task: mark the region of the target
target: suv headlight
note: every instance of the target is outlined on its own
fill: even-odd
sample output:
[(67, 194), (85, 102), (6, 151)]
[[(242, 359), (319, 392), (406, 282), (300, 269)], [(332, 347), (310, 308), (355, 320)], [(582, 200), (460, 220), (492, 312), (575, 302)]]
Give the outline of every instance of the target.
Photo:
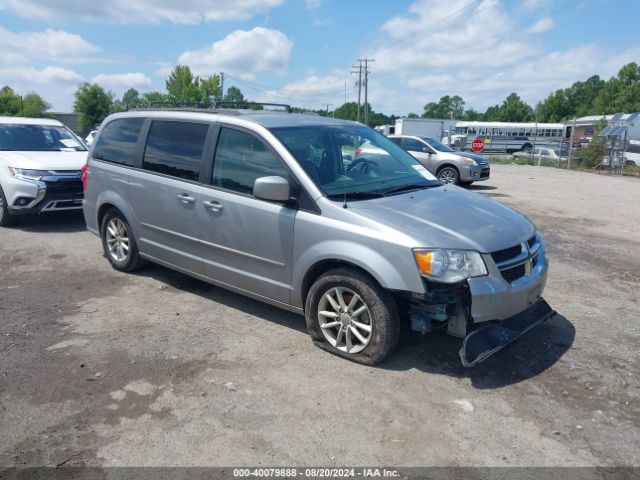
[(420, 274), (436, 282), (449, 283), (454, 283), (459, 282), (468, 278), (482, 276), (488, 273), (484, 262), (480, 254), (475, 251), (434, 249), (414, 249), (413, 252)]
[(36, 181), (40, 180), (44, 177), (50, 175), (50, 172), (45, 170), (21, 169), (20, 168), (8, 167), (8, 171), (11, 176), (17, 178), (27, 180)]

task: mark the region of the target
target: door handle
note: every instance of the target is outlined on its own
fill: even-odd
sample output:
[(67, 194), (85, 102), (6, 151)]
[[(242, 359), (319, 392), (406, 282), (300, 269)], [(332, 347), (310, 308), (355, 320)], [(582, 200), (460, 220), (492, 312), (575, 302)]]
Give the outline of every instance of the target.
[(177, 197), (181, 203), (186, 204), (191, 204), (195, 203), (195, 198), (190, 196), (185, 193), (181, 193), (183, 194), (178, 194)]
[(216, 201), (204, 201), (203, 204), (206, 209), (213, 211), (220, 211), (223, 209), (223, 205), (220, 202)]

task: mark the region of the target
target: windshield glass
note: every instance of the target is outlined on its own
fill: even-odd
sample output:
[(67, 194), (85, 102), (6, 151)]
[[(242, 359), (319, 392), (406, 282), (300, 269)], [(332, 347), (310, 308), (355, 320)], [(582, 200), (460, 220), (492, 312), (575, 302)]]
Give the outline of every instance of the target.
[(429, 137), (419, 137), (426, 142), (433, 148), (437, 151), (444, 152), (453, 152), (456, 151), (450, 148), (451, 147), (446, 146), (433, 138)]
[(63, 126), (45, 125), (5, 124), (0, 124), (0, 150), (8, 151), (87, 151), (85, 145), (70, 130)]
[(313, 126), (273, 128), (272, 131), (296, 159), (319, 188), (330, 198), (341, 198), (345, 195), (353, 197), (379, 196), (409, 190), (441, 185), (436, 178), (411, 156), (384, 136), (365, 126), (347, 124), (343, 126)]

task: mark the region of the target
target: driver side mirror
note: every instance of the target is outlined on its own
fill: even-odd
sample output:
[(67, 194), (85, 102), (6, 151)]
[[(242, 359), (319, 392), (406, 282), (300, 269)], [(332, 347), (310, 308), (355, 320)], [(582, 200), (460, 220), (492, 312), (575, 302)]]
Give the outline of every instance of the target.
[(278, 176), (267, 176), (258, 178), (255, 180), (253, 188), (253, 193), (255, 197), (264, 200), (279, 202), (287, 202), (290, 197), (290, 187), (289, 183), (285, 178)]
[(432, 151), (427, 147), (423, 147), (422, 150), (422, 152), (427, 153), (430, 155), (432, 154)]

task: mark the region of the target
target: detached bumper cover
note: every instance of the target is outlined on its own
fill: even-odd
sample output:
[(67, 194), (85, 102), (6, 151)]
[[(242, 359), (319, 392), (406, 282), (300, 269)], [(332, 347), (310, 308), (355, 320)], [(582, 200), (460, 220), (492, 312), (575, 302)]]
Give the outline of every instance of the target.
[(473, 331), (464, 338), (463, 344), (459, 353), (463, 366), (471, 367), (485, 360), (539, 324), (555, 315), (556, 311), (552, 309), (544, 299), (540, 298), (536, 303), (520, 313), (498, 323), (492, 323), (481, 327)]

